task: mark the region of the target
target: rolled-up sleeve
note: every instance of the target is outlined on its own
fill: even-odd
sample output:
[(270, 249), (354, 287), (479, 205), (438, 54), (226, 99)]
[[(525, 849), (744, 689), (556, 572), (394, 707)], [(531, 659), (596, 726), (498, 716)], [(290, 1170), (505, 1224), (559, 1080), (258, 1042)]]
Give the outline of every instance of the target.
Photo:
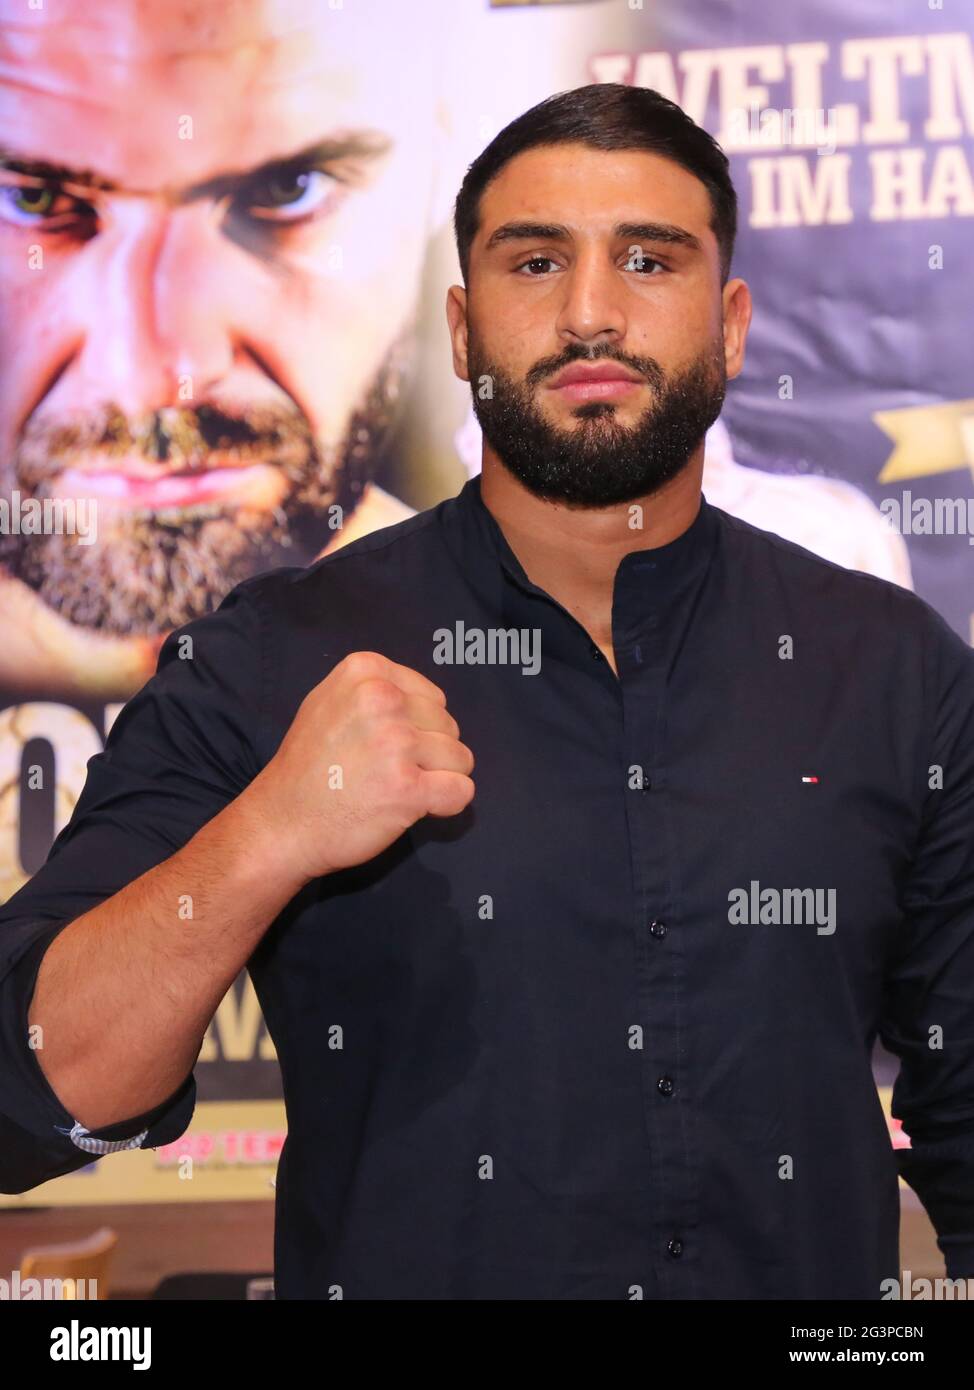
[(923, 771), (927, 785), (918, 842), (902, 901), (904, 921), (888, 967), (881, 1039), (902, 1063), (893, 1089), (892, 1112), (910, 1138), (911, 1147), (896, 1151), (900, 1173), (916, 1192), (932, 1220), (950, 1278), (974, 1277), (974, 651), (938, 619), (928, 660), (930, 697), (929, 764)]
[(155, 675), (124, 705), (110, 731), (103, 751), (89, 760), (85, 784), (71, 818), (56, 839), (44, 864), (0, 909), (0, 1192), (24, 1192), (51, 1178), (85, 1166), (102, 1153), (125, 1147), (150, 1148), (176, 1140), (189, 1125), (197, 1093), (192, 1071), (165, 1102), (124, 1122), (92, 1131), (84, 1130), (62, 1106), (43, 1072), (37, 1054), (44, 1040), (29, 1030), (28, 1013), (42, 956), (59, 930), (174, 853), (243, 790), (259, 770), (257, 748), (267, 675), (259, 578), (237, 586), (214, 613), (176, 629), (164, 642)]

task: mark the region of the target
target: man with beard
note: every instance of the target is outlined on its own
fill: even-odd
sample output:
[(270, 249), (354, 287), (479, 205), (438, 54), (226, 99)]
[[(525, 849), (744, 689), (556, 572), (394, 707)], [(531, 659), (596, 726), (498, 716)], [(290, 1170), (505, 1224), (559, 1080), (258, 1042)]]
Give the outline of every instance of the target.
[[(166, 632), (213, 609), (235, 583), (274, 564), (305, 562), (413, 512), (373, 481), (413, 358), (415, 305), (429, 231), (439, 134), (433, 75), (441, 0), (399, 19), (382, 0), (363, 0), (342, 10), (302, 0), (247, 0), (231, 7), (214, 0), (189, 7), (133, 0), (98, 7), (79, 0), (38, 8), (0, 0), (0, 315), (7, 348), (0, 373), (0, 493), (15, 504), (48, 498), (95, 506), (97, 539), (86, 545), (73, 533), (0, 535), (0, 684), (8, 691), (124, 699), (150, 676)], [(422, 31), (408, 70), (425, 102), (401, 94), (402, 47), (392, 41), (395, 24)]]
[[(655, 92), (605, 83), (555, 95), (509, 124), (468, 169), (454, 219), (463, 281), (446, 300), (456, 373), (470, 382), (485, 441), (482, 473), (450, 500), (316, 562), (254, 578), (165, 643), (158, 673), (123, 710), (47, 863), (0, 914), (0, 1044), (5, 1077), (0, 1186), (20, 1191), (117, 1147), (150, 1147), (175, 1138), (191, 1118), (199, 1038), (229, 982), (246, 962), (281, 1059), (289, 1129), (277, 1176), (276, 1288), (279, 1298), (875, 1299), (898, 1272), (898, 1165), (929, 1207), (952, 1278), (974, 1274), (974, 1048), (969, 1025), (974, 964), (974, 655), (925, 602), (893, 584), (842, 568), (711, 507), (699, 491), (704, 436), (742, 363), (751, 307), (746, 284), (729, 276), (737, 205), (723, 152), (676, 107)], [(893, 1102), (913, 1145), (893, 1155), (869, 1065), (877, 1034), (903, 1060)]]

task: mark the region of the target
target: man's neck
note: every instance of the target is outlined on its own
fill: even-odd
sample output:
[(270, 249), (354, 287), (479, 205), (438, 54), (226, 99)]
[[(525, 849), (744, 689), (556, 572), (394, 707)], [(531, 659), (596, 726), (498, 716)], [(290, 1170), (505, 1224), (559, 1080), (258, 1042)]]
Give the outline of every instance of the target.
[(531, 582), (546, 591), (581, 623), (616, 671), (612, 640), (612, 605), (614, 578), (620, 563), (628, 552), (664, 546), (685, 532), (694, 521), (700, 506), (704, 450), (702, 442), (684, 470), (655, 494), (602, 509), (581, 509), (540, 499), (519, 483), (485, 444), (481, 478), (481, 496)]

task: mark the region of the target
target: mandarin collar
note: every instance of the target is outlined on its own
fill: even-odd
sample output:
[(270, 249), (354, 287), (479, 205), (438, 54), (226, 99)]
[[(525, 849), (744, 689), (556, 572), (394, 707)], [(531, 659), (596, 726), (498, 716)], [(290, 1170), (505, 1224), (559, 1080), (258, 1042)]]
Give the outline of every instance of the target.
[[(498, 567), (506, 578), (528, 593), (550, 599), (550, 595), (530, 580), (496, 520), (483, 501), (481, 489), (481, 475), (477, 474), (466, 482), (458, 494), (446, 504), (448, 528), (454, 533), (454, 555), (468, 576), (476, 582), (478, 578), (495, 592)], [(632, 550), (623, 557), (617, 569), (615, 587), (627, 583), (630, 575), (650, 578), (654, 589), (672, 579), (689, 577), (707, 564), (712, 554), (718, 528), (718, 512), (701, 492), (700, 506), (691, 525), (673, 540), (661, 546)]]

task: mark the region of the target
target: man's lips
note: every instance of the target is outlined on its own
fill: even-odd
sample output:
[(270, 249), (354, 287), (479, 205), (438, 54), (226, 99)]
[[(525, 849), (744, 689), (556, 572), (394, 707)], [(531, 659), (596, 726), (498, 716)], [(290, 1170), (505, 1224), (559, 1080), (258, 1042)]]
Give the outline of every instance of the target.
[(643, 384), (643, 379), (618, 364), (608, 362), (600, 364), (575, 364), (565, 369), (554, 378), (549, 388), (571, 400), (605, 399), (623, 395)]
[(258, 505), (272, 505), (281, 485), (272, 466), (265, 464), (239, 466), (223, 465), (198, 471), (172, 472), (140, 459), (137, 468), (127, 464), (121, 468), (68, 468), (61, 472), (53, 482), (52, 492), (61, 497), (89, 497), (110, 506), (151, 508), (186, 507), (217, 499), (254, 502)]

